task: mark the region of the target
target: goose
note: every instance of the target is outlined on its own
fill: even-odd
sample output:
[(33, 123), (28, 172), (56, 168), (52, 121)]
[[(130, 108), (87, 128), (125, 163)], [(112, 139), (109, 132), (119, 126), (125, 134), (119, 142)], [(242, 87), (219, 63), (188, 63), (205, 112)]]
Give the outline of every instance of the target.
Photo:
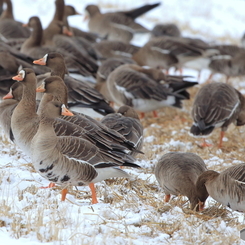
[[(33, 137), (37, 131), (38, 126), (40, 122), (40, 119), (36, 112), (36, 77), (32, 69), (24, 68), (19, 73), (17, 76), (13, 77), (14, 80), (20, 81), (23, 85), (23, 93), (22, 98), (14, 110), (11, 120), (11, 126), (13, 133), (14, 137), (14, 141), (23, 151), (27, 156), (30, 156), (30, 151), (31, 141)], [(122, 141), (124, 140), (123, 144), (117, 144), (109, 141), (95, 132), (91, 132), (81, 127), (75, 125), (67, 121), (57, 118), (54, 125), (56, 133), (59, 135), (66, 135), (80, 137), (94, 144), (108, 153), (114, 161), (119, 163), (132, 161), (132, 157), (127, 154), (130, 149), (128, 148), (134, 149), (131, 143), (121, 137)]]
[(4, 0), (5, 4), (6, 2), (7, 7), (2, 13), (0, 17), (0, 32), (6, 39), (11, 38), (28, 38), (30, 35), (30, 31), (28, 28), (24, 27), (23, 27), (21, 22), (15, 21), (13, 13), (13, 8), (11, 0)]
[(65, 10), (63, 18), (64, 25), (65, 24), (75, 37), (81, 37), (88, 41), (90, 43), (94, 43), (101, 39), (100, 38), (99, 35), (95, 34), (95, 33), (83, 31), (80, 29), (73, 27), (70, 26), (68, 22), (68, 17), (71, 16), (77, 15), (81, 15), (73, 6), (69, 5), (65, 5)]
[[(119, 105), (119, 106), (126, 105), (133, 107), (137, 111), (142, 112), (146, 112), (158, 109), (165, 106), (171, 106), (181, 108), (182, 104), (181, 100), (189, 99), (189, 94), (186, 89), (198, 83), (184, 81), (184, 77), (171, 76), (167, 76), (159, 70), (154, 68), (148, 69), (144, 68), (137, 65), (130, 64), (126, 64), (120, 66), (110, 73), (107, 82), (107, 88), (111, 97), (115, 103)], [(178, 81), (171, 81), (176, 79)]]
[(165, 193), (165, 202), (169, 202), (171, 195), (182, 195), (187, 196), (189, 200), (191, 205), (191, 209), (198, 211), (198, 204), (199, 202), (195, 184), (199, 176), (207, 170), (206, 166), (203, 160), (197, 155), (193, 153), (187, 152), (170, 152), (165, 154), (160, 158), (156, 164), (154, 171), (157, 181)]
[[(226, 47), (231, 49), (231, 51), (233, 51), (232, 55), (230, 54), (231, 52), (224, 50), (224, 52), (220, 47), (220, 55), (213, 55), (211, 59), (208, 67), (211, 71), (211, 73), (208, 79), (208, 81), (210, 81), (214, 73), (220, 73), (225, 75), (226, 77), (226, 82), (228, 82), (229, 77), (245, 76), (245, 61), (244, 63), (245, 56), (245, 49), (235, 46), (231, 45), (231, 47), (227, 46)], [(223, 50), (225, 47), (224, 45)]]
[(23, 88), (21, 83), (17, 83), (15, 82), (11, 87), (8, 94), (7, 94), (2, 98), (3, 100), (0, 104), (0, 124), (2, 128), (4, 131), (5, 135), (7, 135), (10, 140), (13, 141), (13, 136), (11, 128), (11, 117), (15, 108), (21, 99), (22, 97), (22, 92)]
[[(218, 83), (213, 83), (204, 85), (198, 92), (194, 100), (192, 110), (191, 112), (194, 122), (190, 129), (190, 133), (195, 136), (206, 136), (212, 133), (213, 129), (220, 127), (221, 129), (220, 139), (218, 147), (222, 148), (222, 142), (225, 132), (230, 124), (233, 123), (237, 126), (241, 126), (245, 124), (245, 100), (242, 94), (234, 88), (230, 84)], [(209, 146), (204, 140), (202, 146)]]
[(175, 67), (177, 69), (181, 69), (183, 66), (192, 61), (195, 63), (198, 59), (203, 58), (208, 58), (212, 55), (217, 53), (217, 50), (210, 47), (200, 39), (196, 39), (179, 37), (161, 36), (162, 37), (157, 37), (150, 40), (137, 52), (133, 56), (133, 58), (139, 65), (144, 66), (146, 65), (155, 68), (162, 68), (167, 70), (171, 67)]
[[(127, 147), (131, 146), (136, 149), (138, 154), (140, 152), (135, 145), (134, 139), (122, 136), (122, 135), (109, 127), (105, 126), (105, 125), (89, 116), (79, 113), (73, 112), (75, 115), (72, 117), (60, 117), (64, 120), (79, 126), (88, 131), (89, 134), (95, 138), (99, 136), (102, 141), (101, 136), (105, 140), (110, 142), (110, 143), (115, 145), (120, 144), (124, 145), (126, 142)], [(47, 95), (52, 95), (52, 100), (61, 102), (67, 106), (67, 89), (65, 84), (61, 78), (57, 76), (52, 76), (45, 79), (43, 83), (35, 90), (38, 92), (44, 92), (44, 95), (42, 99), (38, 109), (37, 114), (40, 114), (40, 110), (46, 105), (47, 101), (49, 101), (49, 96)]]
[(165, 24), (159, 24), (155, 25), (151, 32), (151, 36), (152, 38), (154, 37), (165, 36), (180, 37), (181, 35), (180, 28), (179, 30), (178, 26), (172, 23), (169, 23)]
[(113, 58), (107, 58), (104, 62), (103, 60), (101, 64), (99, 67), (96, 78), (97, 78), (95, 88), (97, 90), (103, 95), (106, 100), (112, 102), (112, 98), (110, 96), (108, 91), (106, 82), (108, 77), (110, 73), (118, 67), (124, 64), (137, 64), (130, 58), (115, 58), (111, 57)]
[(206, 200), (209, 195), (215, 200), (220, 203), (227, 206), (235, 211), (245, 212), (245, 173), (245, 164), (243, 163), (228, 168), (220, 173), (216, 172), (217, 171), (210, 170), (203, 172), (198, 178), (196, 182), (196, 190), (198, 195), (199, 203), (199, 209), (203, 211), (204, 205)]
[[(101, 122), (109, 128), (114, 130), (118, 132), (124, 136), (125, 138), (134, 143), (134, 147), (138, 150), (141, 151), (143, 146), (143, 127), (141, 123), (137, 113), (136, 112), (132, 107), (126, 106), (122, 106), (118, 109), (117, 113), (113, 113), (109, 114), (102, 118)], [(130, 153), (134, 156), (135, 156), (139, 153), (135, 151), (135, 152)]]
[[(68, 186), (80, 186), (89, 185), (92, 192), (92, 204), (98, 203), (95, 192), (94, 183), (99, 182), (105, 179), (115, 177), (124, 177), (128, 178), (131, 176), (116, 166), (119, 166), (108, 156), (106, 152), (100, 151), (92, 144), (80, 138), (71, 136), (57, 136), (53, 126), (56, 117), (60, 115), (70, 116), (74, 115), (66, 109), (65, 105), (60, 102), (52, 101), (45, 105), (41, 112), (41, 118), (38, 129), (31, 142), (31, 156), (35, 170), (43, 177), (56, 184), (56, 183), (62, 186), (62, 201), (64, 201), (66, 196)], [(139, 167), (138, 165), (131, 163), (130, 167)]]
[[(48, 45), (44, 46), (42, 43), (43, 31), (42, 25), (40, 20), (38, 16), (34, 16), (29, 19), (29, 20), (27, 25), (33, 30), (30, 37), (23, 43), (21, 47), (20, 52), (32, 58), (32, 62), (34, 59), (38, 59), (43, 56), (47, 53), (52, 52), (58, 52), (64, 55), (65, 59), (68, 69), (71, 72), (75, 71), (74, 72), (82, 75), (85, 77), (91, 77), (92, 75), (90, 71), (89, 70), (90, 68), (87, 69), (87, 65), (81, 60), (78, 59), (78, 58), (67, 51), (61, 48), (56, 47)], [(59, 25), (59, 23), (58, 22), (57, 27), (60, 33), (62, 32), (62, 28), (63, 24)]]
[[(68, 101), (69, 107), (75, 107), (76, 105), (76, 110), (78, 110), (77, 106), (78, 107), (92, 108), (95, 111), (103, 115), (114, 112), (114, 109), (110, 107), (106, 100), (104, 99), (103, 95), (84, 82), (80, 82), (69, 76), (64, 76), (67, 71), (65, 61), (62, 55), (58, 53), (50, 52), (52, 53), (45, 54), (43, 58), (33, 61), (33, 63), (38, 65), (47, 66), (51, 71), (50, 75), (53, 76), (54, 75), (60, 76), (64, 80), (66, 85), (68, 89)], [(49, 76), (49, 75), (45, 76), (45, 77)], [(40, 80), (39, 86), (41, 82)]]
[(102, 14), (98, 6), (96, 5), (88, 5), (85, 9), (88, 15), (89, 21), (88, 26), (90, 31), (94, 32), (102, 36), (107, 36), (107, 40), (119, 40), (125, 42), (129, 42), (133, 37), (133, 33), (146, 33), (150, 31), (134, 21), (137, 17), (156, 7), (160, 5), (160, 3), (156, 3), (158, 4), (146, 5), (130, 11), (125, 12), (121, 11), (121, 12), (108, 13)]

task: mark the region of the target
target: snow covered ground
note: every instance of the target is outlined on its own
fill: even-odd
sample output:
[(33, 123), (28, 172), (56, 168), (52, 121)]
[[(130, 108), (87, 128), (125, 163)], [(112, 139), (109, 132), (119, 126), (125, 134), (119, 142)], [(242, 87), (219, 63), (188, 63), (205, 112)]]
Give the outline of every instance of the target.
[[(60, 202), (60, 189), (40, 189), (41, 186), (45, 186), (49, 183), (34, 172), (29, 158), (25, 156), (15, 145), (6, 141), (2, 135), (0, 145), (2, 150), (0, 156), (0, 243), (12, 245), (58, 244), (97, 244), (118, 244), (122, 245), (165, 244), (245, 244), (239, 237), (239, 230), (245, 227), (243, 214), (233, 212), (228, 208), (220, 206), (209, 197), (206, 211), (201, 214), (197, 214), (189, 210), (186, 198), (180, 197), (174, 198), (167, 205), (163, 202), (164, 194), (158, 186), (152, 171), (157, 160), (162, 154), (171, 151), (188, 151), (195, 152), (203, 158), (209, 168), (220, 171), (225, 168), (243, 161), (244, 143), (244, 128), (238, 129), (232, 128), (228, 131), (224, 149), (220, 150), (216, 147), (209, 149), (202, 149), (197, 146), (198, 141), (188, 135), (191, 120), (189, 114), (191, 101), (186, 103), (185, 110), (181, 111), (171, 109), (161, 110), (159, 118), (147, 118), (141, 121), (145, 127), (145, 140), (144, 149), (145, 155), (139, 157), (138, 164), (142, 166), (141, 170), (126, 169), (135, 179), (130, 181), (125, 179), (109, 180), (96, 185), (99, 199), (99, 204), (91, 205), (90, 190), (86, 187), (70, 190), (66, 202)], [(244, 26), (245, 18), (244, 14), (245, 2), (238, 0), (234, 1), (214, 0), (202, 1), (188, 0), (184, 1), (176, 0), (162, 1), (162, 5), (137, 20), (151, 29), (156, 23), (174, 22), (179, 25), (185, 36), (199, 37), (211, 42), (239, 44), (241, 36), (245, 30)], [(32, 15), (39, 15), (45, 28), (54, 14), (54, 1), (48, 0), (13, 0), (15, 19), (26, 23)], [(119, 9), (129, 9), (148, 3), (155, 3), (155, 1), (107, 0), (94, 1), (66, 0), (66, 4), (70, 4), (76, 7), (77, 11), (82, 13), (86, 5), (92, 3), (99, 4), (104, 12)], [(74, 16), (69, 19), (71, 25), (87, 30), (87, 23), (82, 21), (83, 16)], [(133, 44), (142, 45), (147, 41), (148, 35), (134, 38)], [(245, 86), (242, 79), (234, 79), (234, 84), (241, 89)], [(218, 138), (218, 131), (210, 139), (215, 145)], [(202, 83), (208, 76), (210, 71), (204, 71), (201, 79)], [(184, 74), (197, 75), (195, 71), (184, 69)], [(192, 96), (198, 90), (193, 89)], [(223, 76), (218, 76), (214, 79), (219, 79)], [(180, 116), (185, 119), (180, 122)]]

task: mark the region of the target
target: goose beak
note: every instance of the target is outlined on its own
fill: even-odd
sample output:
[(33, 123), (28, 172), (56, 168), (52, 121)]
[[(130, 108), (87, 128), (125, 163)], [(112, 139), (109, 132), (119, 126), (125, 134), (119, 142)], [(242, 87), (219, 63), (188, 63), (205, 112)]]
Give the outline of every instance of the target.
[(9, 92), (9, 93), (2, 98), (2, 99), (6, 100), (4, 99), (12, 99), (13, 98), (12, 91)]
[(68, 28), (64, 26), (63, 29), (63, 34), (69, 36), (73, 36), (73, 33), (72, 32), (68, 30)]
[(64, 104), (63, 104), (61, 108), (62, 108), (62, 112), (61, 115), (66, 116), (74, 116), (74, 114), (66, 108)]
[(34, 60), (33, 63), (35, 64), (42, 65), (46, 65), (46, 61), (45, 61), (44, 57), (38, 60)]
[(23, 27), (28, 27), (28, 24), (22, 24)]
[(76, 11), (75, 14), (76, 15), (82, 15), (82, 14)]
[(203, 202), (199, 201), (199, 211), (203, 211), (204, 209), (205, 202)]
[(24, 77), (23, 79), (22, 74), (19, 74), (11, 78), (14, 80), (19, 81), (23, 81)]
[(45, 92), (46, 91), (45, 87), (45, 83), (43, 82), (40, 86), (36, 88), (36, 92)]

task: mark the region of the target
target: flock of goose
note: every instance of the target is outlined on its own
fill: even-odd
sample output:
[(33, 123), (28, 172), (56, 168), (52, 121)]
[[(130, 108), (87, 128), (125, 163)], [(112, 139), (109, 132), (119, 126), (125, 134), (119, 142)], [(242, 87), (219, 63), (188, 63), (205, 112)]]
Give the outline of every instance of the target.
[[(44, 31), (39, 16), (30, 17), (28, 24), (24, 25), (14, 19), (11, 0), (0, 0), (0, 8), (6, 3), (6, 8), (2, 11), (0, 20), (0, 91), (3, 98), (0, 105), (0, 124), (6, 134), (27, 156), (31, 157), (34, 168), (43, 177), (50, 181), (49, 188), (57, 184), (62, 187), (62, 200), (65, 200), (68, 186), (78, 186), (89, 185), (92, 192), (92, 204), (98, 203), (94, 183), (113, 177), (131, 177), (120, 166), (140, 168), (135, 162), (135, 156), (142, 154), (143, 138), (143, 129), (138, 113), (143, 117), (145, 112), (152, 111), (157, 116), (156, 109), (167, 106), (182, 108), (182, 101), (191, 98), (187, 90), (198, 83), (190, 81), (190, 76), (168, 76), (168, 68), (173, 67), (180, 70), (184, 67), (191, 67), (200, 71), (208, 67), (213, 73), (220, 72), (228, 76), (245, 76), (245, 49), (234, 45), (211, 45), (199, 39), (182, 37), (179, 28), (174, 24), (156, 25), (152, 31), (134, 21), (137, 17), (160, 5), (159, 3), (146, 5), (130, 10), (102, 14), (97, 5), (88, 5), (86, 9), (90, 33), (68, 25), (68, 16), (78, 14), (74, 7), (65, 5), (64, 0), (55, 0), (56, 9), (53, 19)], [(170, 195), (186, 195), (191, 203), (191, 209), (202, 210), (206, 199), (209, 195), (219, 202), (235, 210), (245, 211), (245, 164), (239, 164), (220, 173), (207, 169), (202, 159), (194, 153), (171, 152), (162, 156), (155, 167), (155, 176), (166, 195), (165, 201), (170, 200)], [(222, 147), (222, 139), (227, 128), (231, 123), (241, 126), (245, 124), (245, 99), (240, 92), (227, 83), (207, 83), (198, 91), (193, 104), (192, 115), (194, 123), (189, 131), (196, 136), (210, 135), (214, 128), (221, 127), (221, 135), (219, 147)], [(151, 33), (151, 38), (142, 48), (129, 44), (135, 33)], [(90, 108), (104, 116), (100, 121), (81, 113), (76, 112), (77, 108)], [(113, 102), (120, 107), (116, 113), (112, 106)], [(208, 146), (204, 141), (203, 146)]]

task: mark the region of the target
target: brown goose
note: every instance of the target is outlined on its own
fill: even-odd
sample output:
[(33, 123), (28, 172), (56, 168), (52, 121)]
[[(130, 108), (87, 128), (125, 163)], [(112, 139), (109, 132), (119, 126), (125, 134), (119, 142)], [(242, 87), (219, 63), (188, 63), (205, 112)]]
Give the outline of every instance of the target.
[[(118, 132), (124, 136), (125, 138), (134, 143), (134, 147), (138, 150), (141, 151), (141, 150), (143, 146), (143, 127), (141, 123), (137, 113), (136, 112), (132, 107), (127, 106), (123, 106), (118, 109), (117, 113), (113, 113), (109, 114), (102, 119), (101, 122), (109, 128), (114, 130)], [(139, 153), (137, 152), (132, 152), (132, 155), (135, 156)]]
[(6, 38), (27, 38), (30, 36), (30, 32), (28, 28), (22, 26), (22, 23), (14, 20), (13, 12), (13, 8), (11, 0), (4, 0), (4, 1), (7, 5), (7, 7), (2, 13), (0, 17), (0, 33)]
[[(30, 147), (31, 141), (37, 130), (40, 120), (39, 116), (36, 113), (36, 78), (34, 72), (30, 69), (26, 68), (21, 70), (17, 76), (13, 77), (14, 80), (20, 81), (23, 85), (23, 95), (21, 100), (15, 109), (13, 113), (11, 122), (11, 126), (16, 144), (28, 155), (30, 156)], [(113, 157), (115, 162), (130, 162), (133, 158), (123, 153), (128, 152), (128, 147), (132, 149), (132, 145), (125, 141), (125, 147), (124, 145), (112, 143), (106, 139), (95, 133), (86, 130), (80, 127), (66, 121), (60, 119), (56, 119), (54, 126), (55, 126), (55, 130), (58, 135), (66, 135), (80, 137), (87, 140), (91, 142), (105, 151), (112, 157)]]
[(88, 41), (90, 43), (94, 43), (101, 38), (96, 34), (91, 32), (86, 32), (74, 27), (71, 27), (68, 22), (68, 17), (71, 16), (77, 15), (81, 15), (82, 14), (78, 13), (74, 7), (70, 5), (65, 5), (65, 10), (63, 20), (64, 23), (73, 34), (76, 37), (81, 37)]
[(244, 163), (234, 166), (230, 167), (221, 173), (211, 170), (206, 171), (199, 176), (196, 183), (196, 191), (198, 195), (199, 203), (199, 209), (203, 211), (204, 205), (206, 200), (209, 195), (218, 202), (219, 202), (235, 211), (245, 212), (245, 164)]
[[(192, 113), (192, 117), (194, 122), (190, 130), (191, 134), (195, 136), (206, 136), (212, 133), (213, 129), (221, 126), (221, 133), (220, 138), (219, 147), (222, 147), (222, 140), (225, 132), (230, 124), (233, 123), (238, 126), (241, 126), (245, 124), (245, 100), (242, 94), (230, 85), (222, 83), (213, 83), (204, 85), (198, 92), (193, 103)], [(203, 146), (208, 146), (204, 141)]]
[(130, 11), (124, 12), (120, 12), (108, 13), (102, 14), (99, 9), (98, 5), (90, 5), (86, 6), (85, 10), (87, 11), (89, 17), (89, 21), (88, 25), (90, 31), (97, 33), (103, 37), (107, 36), (108, 40), (119, 40), (125, 42), (129, 42), (133, 37), (133, 33), (144, 33), (150, 31), (134, 21), (137, 17), (156, 7), (160, 5), (160, 3), (156, 3), (158, 4), (146, 5), (141, 7)]
[[(181, 108), (182, 104), (181, 100), (189, 99), (189, 94), (186, 89), (198, 83), (184, 81), (184, 77), (171, 76), (167, 76), (161, 71), (157, 69), (146, 69), (137, 65), (130, 64), (126, 64), (120, 66), (110, 73), (107, 82), (107, 88), (111, 97), (115, 103), (119, 105), (119, 106), (126, 105), (133, 107), (137, 111), (146, 112), (158, 109), (165, 106), (171, 106)], [(172, 83), (172, 79), (175, 80)]]
[[(79, 186), (90, 185), (92, 192), (92, 203), (94, 204), (98, 202), (94, 190), (93, 184), (108, 178), (115, 177), (130, 177), (127, 173), (118, 168), (120, 165), (115, 163), (113, 159), (110, 158), (107, 153), (100, 150), (92, 144), (80, 138), (71, 136), (57, 136), (53, 126), (55, 121), (55, 117), (59, 116), (62, 110), (62, 115), (68, 116), (72, 115), (70, 111), (64, 113), (65, 107), (63, 103), (63, 105), (59, 102), (48, 102), (41, 112), (41, 120), (37, 132), (31, 142), (31, 153), (33, 164), (37, 172), (38, 172), (45, 178), (66, 188), (69, 186)], [(64, 200), (68, 189), (63, 189), (62, 194), (62, 200)], [(131, 167), (138, 167), (137, 165), (132, 163)]]
[(21, 83), (17, 83), (15, 82), (11, 87), (9, 93), (3, 97), (3, 101), (0, 104), (0, 124), (4, 131), (4, 132), (8, 137), (12, 142), (13, 140), (13, 136), (11, 128), (11, 117), (15, 108), (21, 99), (22, 98), (22, 94), (23, 88)]
[(159, 24), (155, 25), (151, 32), (151, 36), (154, 37), (166, 36), (179, 37), (181, 36), (181, 34), (180, 30), (177, 25), (170, 23), (168, 24)]
[(134, 45), (126, 43), (124, 43), (121, 41), (103, 40), (103, 41), (96, 43), (93, 44), (93, 48), (99, 53), (99, 55), (105, 58), (115, 57), (126, 58), (131, 58), (140, 48)]
[(59, 76), (64, 80), (66, 85), (68, 89), (68, 103), (69, 107), (74, 106), (87, 108), (91, 108), (95, 111), (103, 115), (105, 115), (109, 113), (113, 113), (114, 111), (105, 100), (102, 94), (101, 94), (96, 90), (91, 87), (84, 82), (80, 82), (69, 76), (65, 76), (66, 70), (67, 70), (63, 56), (58, 53), (49, 53), (42, 58), (32, 63), (46, 66), (51, 69), (51, 76), (55, 75)]
[[(98, 121), (90, 117), (80, 113), (73, 113), (76, 114), (72, 117), (60, 117), (64, 120), (74, 124), (81, 127), (87, 131), (95, 138), (102, 138), (107, 141), (108, 141), (116, 147), (117, 144), (121, 144), (127, 146), (127, 144), (132, 145), (135, 149), (135, 142), (130, 140), (130, 138), (122, 136), (121, 134), (116, 132), (118, 130), (111, 129)], [(41, 86), (38, 87), (36, 91), (45, 93), (39, 106), (37, 114), (40, 114), (40, 112), (47, 103), (43, 101), (49, 99), (49, 95), (53, 95), (52, 96), (53, 101), (57, 101), (61, 102), (66, 105), (67, 103), (67, 89), (65, 84), (61, 78), (57, 76), (52, 76), (45, 79)], [(136, 151), (139, 152), (139, 150)]]
[(195, 39), (179, 37), (161, 36), (163, 37), (157, 37), (152, 39), (145, 44), (138, 52), (134, 54), (133, 59), (140, 65), (145, 65), (156, 68), (157, 67), (168, 69), (171, 67), (174, 67), (180, 69), (188, 62), (196, 60), (203, 57), (208, 57), (218, 52), (212, 48), (211, 48), (200, 39)]
[[(28, 26), (32, 28), (33, 30), (30, 37), (24, 42), (21, 48), (21, 52), (29, 56), (33, 59), (37, 59), (41, 57), (50, 52), (58, 52), (64, 55), (67, 66), (70, 72), (75, 72), (80, 74), (86, 77), (91, 77), (94, 73), (93, 68), (92, 68), (83, 60), (79, 59), (75, 56), (74, 56), (67, 51), (61, 48), (50, 46), (43, 46), (42, 44), (42, 40), (43, 32), (41, 23), (39, 18), (35, 16), (29, 19)], [(62, 32), (62, 26), (57, 25), (57, 28), (58, 26), (60, 32)]]
[(156, 164), (154, 172), (157, 180), (159, 184), (163, 189), (165, 193), (165, 200), (167, 203), (170, 199), (170, 195), (182, 195), (187, 196), (189, 200), (191, 205), (191, 209), (198, 211), (198, 195), (195, 184), (198, 178), (198, 176), (207, 170), (206, 166), (203, 160), (197, 155), (193, 153), (171, 152), (163, 155)]
[(107, 101), (112, 101), (112, 99), (109, 94), (106, 83), (108, 77), (110, 73), (118, 67), (124, 64), (136, 64), (132, 59), (128, 58), (109, 58), (104, 61), (101, 64), (97, 72), (97, 81), (95, 87), (104, 97)]
[(208, 67), (212, 72), (209, 78), (209, 80), (210, 80), (213, 74), (216, 73), (220, 73), (225, 75), (226, 77), (226, 81), (228, 81), (229, 77), (244, 76), (245, 74), (245, 61), (244, 63), (245, 57), (245, 49), (234, 45), (225, 45), (227, 46), (221, 45), (223, 46), (216, 46), (220, 53), (219, 55), (213, 55), (211, 59)]

